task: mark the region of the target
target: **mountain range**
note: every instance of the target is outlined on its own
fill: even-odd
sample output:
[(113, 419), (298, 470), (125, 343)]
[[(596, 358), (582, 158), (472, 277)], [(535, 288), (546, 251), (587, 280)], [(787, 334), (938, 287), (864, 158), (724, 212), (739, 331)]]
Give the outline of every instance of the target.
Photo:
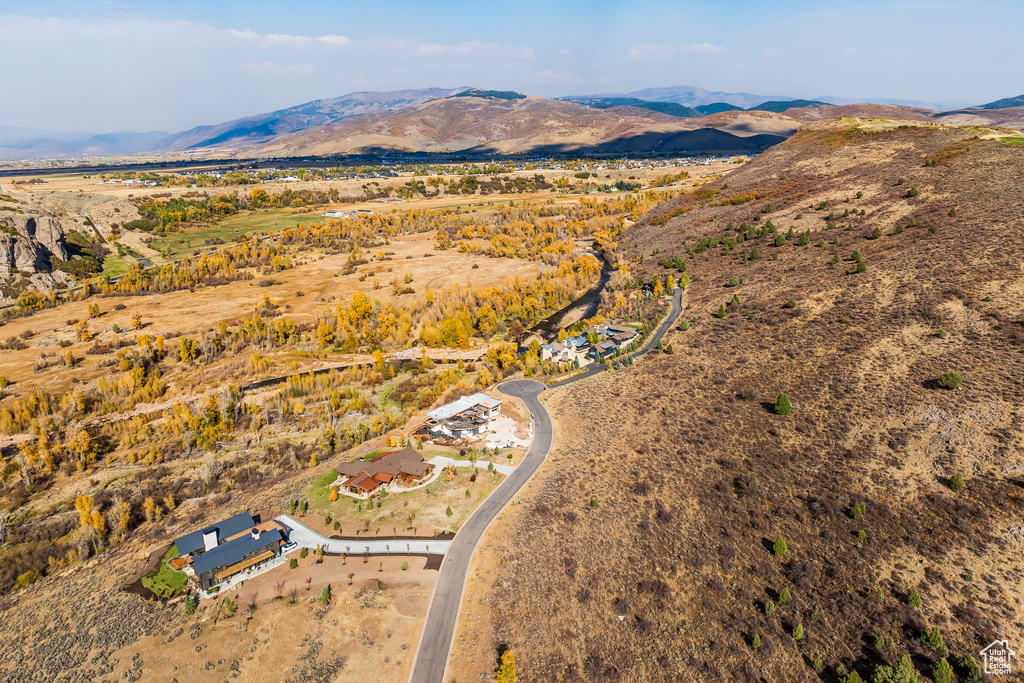
[(430, 88), (384, 92), (358, 92), (179, 132), (58, 133), (0, 126), (0, 159), (130, 156), (137, 154), (196, 153), (204, 155), (289, 156), (328, 155), (389, 151), (432, 152), (556, 153), (573, 151), (602, 153), (657, 152), (754, 152), (781, 141), (810, 119), (880, 114), (895, 118), (936, 119), (946, 123), (990, 125), (1024, 125), (1024, 95), (968, 108), (940, 111), (927, 107), (907, 107), (907, 100), (873, 105), (826, 97), (816, 100), (712, 91), (687, 85), (616, 93), (548, 99), (505, 91)]

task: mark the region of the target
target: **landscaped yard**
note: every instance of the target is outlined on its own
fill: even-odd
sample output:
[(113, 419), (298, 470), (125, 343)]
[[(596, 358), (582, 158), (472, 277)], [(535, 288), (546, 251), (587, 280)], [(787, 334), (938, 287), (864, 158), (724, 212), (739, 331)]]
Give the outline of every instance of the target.
[(186, 573), (174, 570), (169, 566), (170, 562), (178, 557), (179, 553), (176, 547), (172, 546), (164, 556), (155, 572), (142, 578), (141, 581), (143, 585), (159, 597), (171, 597), (182, 589), (187, 581)]
[[(471, 481), (474, 471), (469, 468), (457, 468), (450, 482), (447, 473), (443, 473), (428, 486), (414, 491), (373, 496), (370, 500), (360, 500), (343, 495), (333, 502), (328, 499), (329, 483), (332, 479), (333, 468), (314, 481), (307, 494), (309, 512), (299, 520), (324, 536), (338, 535), (349, 536), (366, 534), (369, 538), (378, 535), (410, 535), (429, 536), (446, 530), (457, 531), (481, 502), (504, 479), (504, 475), (488, 472), (486, 462), (481, 462), (476, 472), (476, 481)], [(452, 456), (450, 452), (441, 453), (430, 450), (422, 451), (427, 460), (436, 455)], [(325, 524), (327, 515), (331, 515), (331, 524)]]

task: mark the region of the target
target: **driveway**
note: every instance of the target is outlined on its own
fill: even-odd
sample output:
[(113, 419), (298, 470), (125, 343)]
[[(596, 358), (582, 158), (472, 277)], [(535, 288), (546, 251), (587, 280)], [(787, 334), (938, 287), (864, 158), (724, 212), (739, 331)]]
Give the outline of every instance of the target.
[(355, 555), (369, 554), (373, 555), (400, 554), (445, 554), (454, 541), (428, 538), (412, 539), (376, 538), (370, 537), (355, 539), (330, 539), (318, 533), (286, 514), (282, 514), (274, 519), (290, 529), (288, 541), (297, 543), (297, 547), (313, 549), (318, 545), (324, 547), (327, 552)]

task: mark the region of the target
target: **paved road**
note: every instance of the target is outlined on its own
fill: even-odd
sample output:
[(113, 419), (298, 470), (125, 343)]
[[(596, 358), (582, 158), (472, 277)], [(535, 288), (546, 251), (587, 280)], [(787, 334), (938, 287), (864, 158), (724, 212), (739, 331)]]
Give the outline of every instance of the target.
[(646, 353), (657, 345), (668, 330), (675, 322), (678, 318), (682, 309), (681, 300), (684, 289), (677, 287), (674, 292), (672, 299), (670, 312), (646, 344), (639, 350), (633, 354), (633, 357), (637, 357)]
[[(476, 547), (490, 523), (538, 469), (546, 457), (552, 444), (553, 432), (550, 416), (537, 398), (547, 387), (540, 382), (525, 379), (506, 382), (497, 387), (503, 393), (521, 398), (529, 409), (535, 426), (535, 437), (525, 458), (515, 470), (485, 501), (473, 514), (452, 541), (441, 567), (414, 662), (410, 683), (443, 683), (469, 568)], [(681, 313), (682, 288), (677, 288), (673, 295), (670, 313), (643, 347), (632, 355), (637, 358), (656, 346)], [(585, 373), (550, 385), (553, 388), (584, 379), (607, 369), (605, 365), (591, 364)]]
[(538, 399), (546, 385), (533, 380), (513, 380), (499, 385), (498, 389), (503, 393), (521, 398), (529, 409), (535, 425), (535, 436), (526, 456), (511, 475), (488, 497), (463, 526), (452, 541), (441, 567), (413, 666), (410, 683), (443, 683), (469, 567), (477, 545), (490, 523), (540, 466), (548, 454), (552, 441), (552, 425), (549, 415)]

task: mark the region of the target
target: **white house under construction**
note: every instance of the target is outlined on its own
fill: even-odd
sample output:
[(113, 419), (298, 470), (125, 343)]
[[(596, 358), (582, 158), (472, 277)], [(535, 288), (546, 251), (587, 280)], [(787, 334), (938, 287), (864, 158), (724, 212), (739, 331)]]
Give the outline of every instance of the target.
[(477, 393), (472, 395), (463, 397), (427, 413), (426, 425), (433, 436), (452, 439), (473, 438), (478, 437), (486, 431), (486, 425), (501, 413), (501, 401), (482, 393)]

